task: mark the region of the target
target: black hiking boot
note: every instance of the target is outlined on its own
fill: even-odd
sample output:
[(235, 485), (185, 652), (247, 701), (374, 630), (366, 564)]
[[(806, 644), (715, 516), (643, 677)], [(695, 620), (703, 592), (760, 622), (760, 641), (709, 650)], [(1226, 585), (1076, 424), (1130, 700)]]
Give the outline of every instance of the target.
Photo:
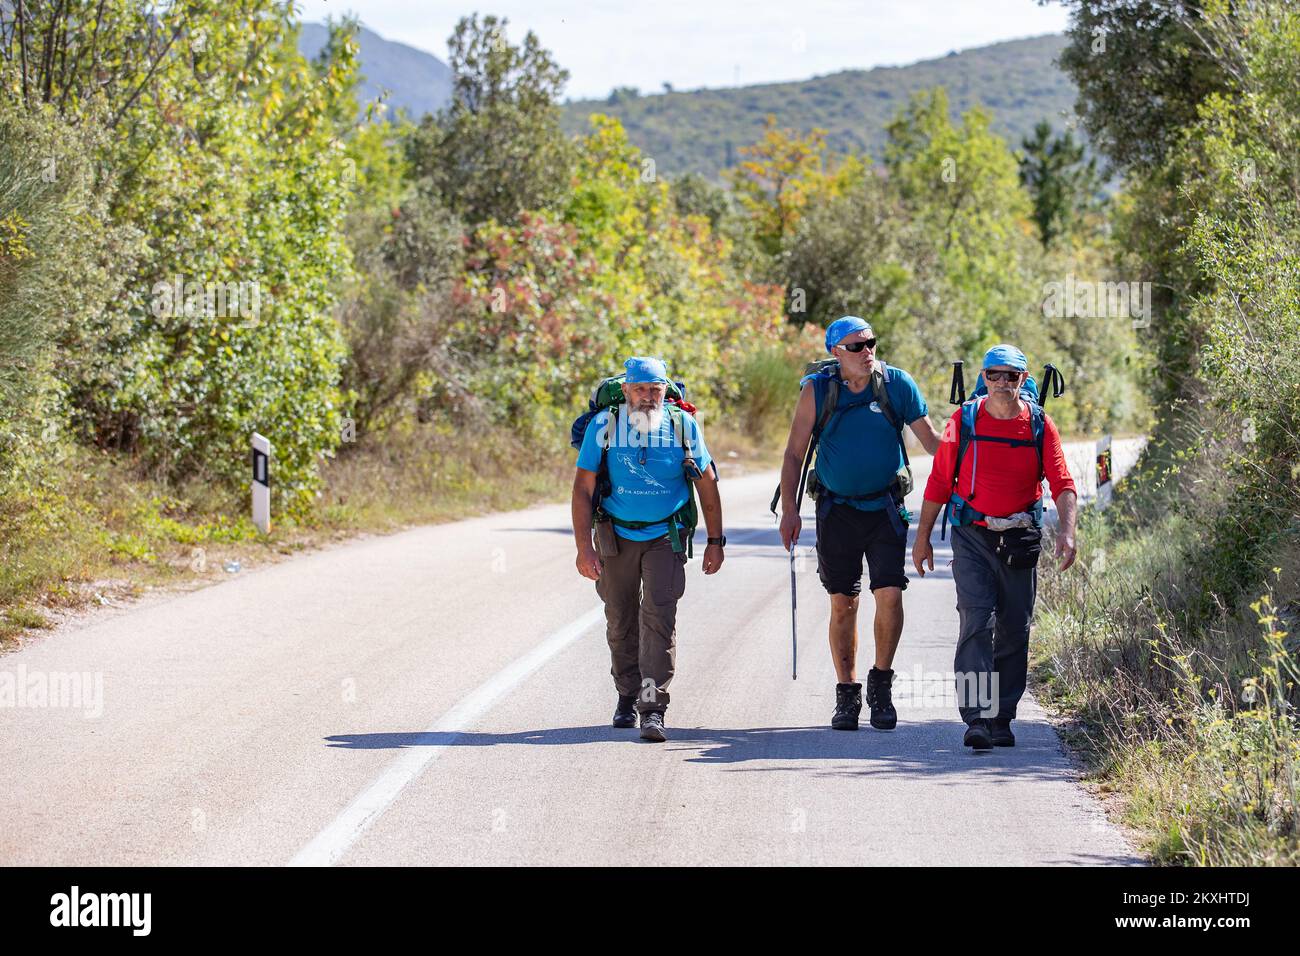
[(897, 713), (892, 701), (892, 681), (894, 677), (894, 670), (880, 670), (874, 667), (869, 671), (866, 692), (866, 698), (870, 711), (870, 723), (873, 728), (881, 730), (893, 730), (897, 723)]
[(858, 683), (836, 683), (836, 706), (831, 723), (832, 729), (843, 730), (857, 730), (859, 716), (862, 705), (862, 685)]
[(1015, 738), (1010, 727), (1011, 720), (1006, 718), (995, 718), (991, 724), (991, 737), (992, 745), (996, 747), (1015, 747)]
[(655, 742), (662, 742), (667, 739), (664, 727), (664, 716), (662, 712), (649, 711), (641, 714), (640, 739)]
[(992, 748), (992, 740), (988, 720), (977, 718), (970, 723), (963, 738), (963, 745), (971, 748), (976, 751), (984, 751)]
[(617, 728), (634, 728), (637, 724), (637, 717), (634, 706), (636, 697), (619, 695), (618, 702), (612, 721), (613, 726)]

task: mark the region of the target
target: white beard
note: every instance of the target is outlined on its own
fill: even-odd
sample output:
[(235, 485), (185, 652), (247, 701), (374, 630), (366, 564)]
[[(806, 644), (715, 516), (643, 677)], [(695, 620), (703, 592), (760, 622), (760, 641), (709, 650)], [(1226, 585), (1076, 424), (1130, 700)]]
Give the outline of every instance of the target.
[(628, 421), (629, 427), (640, 435), (644, 436), (657, 433), (663, 423), (664, 411), (663, 406), (659, 405), (655, 409), (648, 411), (637, 409), (630, 410), (628, 414)]

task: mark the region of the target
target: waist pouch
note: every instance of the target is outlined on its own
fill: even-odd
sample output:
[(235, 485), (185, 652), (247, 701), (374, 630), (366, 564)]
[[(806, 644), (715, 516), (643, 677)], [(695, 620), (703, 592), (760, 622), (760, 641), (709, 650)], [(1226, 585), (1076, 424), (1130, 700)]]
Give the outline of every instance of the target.
[(986, 528), (980, 529), (988, 538), (993, 545), (996, 559), (1002, 564), (1012, 569), (1023, 570), (1035, 568), (1042, 554), (1042, 527), (1029, 528), (1011, 528), (1000, 531), (992, 531)]
[(897, 492), (902, 499), (910, 495), (914, 488), (914, 481), (911, 470), (909, 465), (904, 465), (898, 469), (895, 479)]
[(615, 557), (619, 552), (616, 533), (612, 522), (608, 520), (595, 520), (594, 525), (595, 537), (598, 554), (602, 557)]

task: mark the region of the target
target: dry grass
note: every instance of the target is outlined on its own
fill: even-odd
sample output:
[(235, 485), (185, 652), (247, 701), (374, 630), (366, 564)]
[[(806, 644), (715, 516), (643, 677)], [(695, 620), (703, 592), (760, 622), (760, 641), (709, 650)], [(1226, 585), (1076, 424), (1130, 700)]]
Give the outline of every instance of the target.
[[(92, 450), (72, 447), (45, 474), (45, 483), (28, 489), (18, 485), (0, 495), (0, 646), (7, 648), (83, 609), (130, 600), (153, 588), (198, 586), (231, 573), (365, 533), (388, 533), (412, 526), (567, 500), (572, 481), (574, 452), (562, 441), (540, 451), (501, 431), (456, 432), (429, 427), (413, 430), (385, 444), (350, 448), (323, 467), (324, 486), (311, 513), (299, 520), (276, 518), (270, 536), (259, 535), (247, 517), (245, 499), (202, 487), (169, 488), (140, 475), (126, 460)], [(779, 448), (720, 421), (705, 433), (725, 476), (777, 465)]]
[(1276, 595), (1293, 595), (1300, 555), (1293, 548), (1276, 554), (1279, 569), (1259, 599), (1231, 607), (1218, 600), (1206, 612), (1196, 564), (1202, 557), (1196, 525), (1170, 516), (1123, 535), (1095, 516), (1083, 529), (1084, 559), (1073, 574), (1045, 574), (1036, 648), (1036, 678), (1045, 699), (1073, 720), (1075, 748), (1100, 786), (1118, 797), (1124, 818), (1155, 863), (1180, 865), (1295, 865), (1300, 862), (1300, 730), (1295, 719), (1300, 696), (1300, 646), (1295, 605)]

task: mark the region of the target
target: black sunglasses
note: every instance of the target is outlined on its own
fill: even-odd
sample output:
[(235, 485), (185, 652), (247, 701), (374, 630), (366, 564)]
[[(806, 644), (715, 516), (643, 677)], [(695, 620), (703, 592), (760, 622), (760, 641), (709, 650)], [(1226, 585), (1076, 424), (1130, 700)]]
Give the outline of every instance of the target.
[(1017, 380), (1022, 372), (1011, 370), (993, 370), (984, 372), (985, 378), (989, 381), (1005, 381), (1009, 382)]
[(874, 350), (878, 340), (874, 337), (863, 340), (860, 340), (855, 342), (839, 346), (849, 352), (856, 353), (861, 352), (865, 347)]

